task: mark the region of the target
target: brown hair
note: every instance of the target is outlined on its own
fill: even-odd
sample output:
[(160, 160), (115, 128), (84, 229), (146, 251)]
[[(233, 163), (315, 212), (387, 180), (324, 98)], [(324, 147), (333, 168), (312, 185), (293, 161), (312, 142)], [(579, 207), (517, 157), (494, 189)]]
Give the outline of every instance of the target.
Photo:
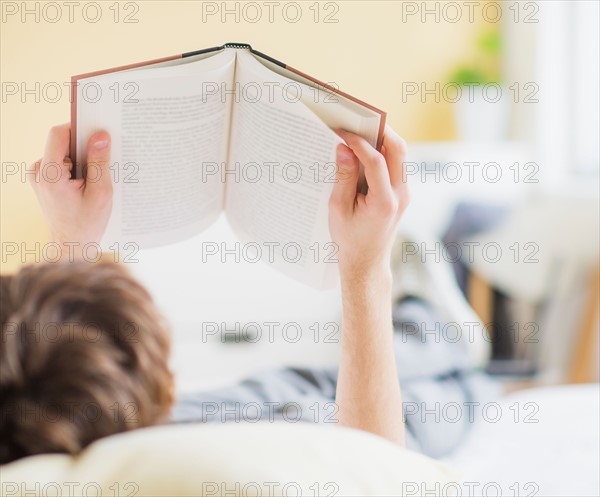
[(170, 337), (164, 321), (156, 309), (148, 292), (120, 265), (104, 261), (93, 263), (83, 262), (46, 264), (22, 268), (15, 276), (0, 276), (0, 322), (2, 327), (0, 353), (0, 465), (28, 455), (47, 453), (76, 453), (98, 438), (137, 428), (156, 424), (166, 419), (173, 401), (173, 378), (168, 366)]

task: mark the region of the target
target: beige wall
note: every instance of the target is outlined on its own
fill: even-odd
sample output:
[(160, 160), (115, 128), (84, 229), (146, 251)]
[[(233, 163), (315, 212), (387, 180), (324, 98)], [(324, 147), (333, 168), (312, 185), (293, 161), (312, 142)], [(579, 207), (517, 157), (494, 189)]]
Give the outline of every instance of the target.
[[(419, 15), (410, 16), (408, 22), (402, 22), (403, 4), (398, 1), (356, 1), (320, 3), (320, 22), (315, 22), (314, 2), (300, 2), (302, 17), (297, 23), (287, 22), (278, 7), (274, 6), (274, 22), (269, 22), (267, 5), (259, 1), (264, 17), (255, 24), (241, 17), (238, 23), (231, 14), (222, 22), (220, 14), (211, 16), (202, 22), (203, 8), (222, 8), (222, 2), (172, 2), (150, 1), (121, 4), (119, 22), (115, 22), (114, 2), (100, 2), (102, 16), (97, 23), (86, 22), (81, 7), (86, 6), (88, 19), (96, 15), (91, 2), (82, 1), (73, 10), (74, 22), (70, 24), (68, 7), (60, 2), (62, 18), (53, 24), (47, 20), (55, 17), (56, 11), (41, 2), (27, 2), (27, 8), (40, 11), (39, 23), (30, 13), (22, 23), (21, 14), (6, 16), (1, 25), (1, 71), (3, 83), (25, 83), (29, 89), (55, 82), (61, 85), (73, 74), (194, 50), (233, 41), (247, 42), (262, 51), (323, 80), (337, 83), (340, 88), (387, 111), (391, 125), (409, 140), (441, 140), (454, 138), (451, 104), (421, 103), (416, 96), (402, 104), (402, 81), (412, 81), (432, 85), (437, 81), (444, 82), (450, 70), (470, 53), (473, 39), (482, 28), (482, 16), (475, 15), (476, 22), (470, 22), (465, 15), (460, 23), (438, 22), (431, 15), (424, 24)], [(7, 162), (30, 163), (41, 156), (47, 130), (52, 124), (69, 121), (69, 103), (65, 86), (59, 102), (35, 101), (35, 95), (28, 95), (25, 103), (20, 102), (22, 95), (3, 95), (1, 123), (1, 156), (3, 171), (7, 171)], [(1, 241), (23, 243), (30, 247), (36, 242), (43, 242), (46, 235), (42, 216), (29, 186), (18, 176), (3, 177), (1, 187)], [(21, 257), (17, 256), (1, 263), (0, 270), (9, 271), (20, 265)], [(133, 16), (137, 23), (124, 23), (124, 18), (136, 4), (139, 9)], [(241, 2), (238, 9), (251, 17), (256, 13)], [(13, 7), (22, 8), (22, 2), (3, 2), (3, 10)], [(324, 23), (324, 18), (329, 12), (338, 23)], [(227, 8), (234, 9), (237, 2), (228, 2)], [(289, 7), (288, 18), (294, 15), (293, 7)], [(291, 3), (280, 0), (281, 6)]]

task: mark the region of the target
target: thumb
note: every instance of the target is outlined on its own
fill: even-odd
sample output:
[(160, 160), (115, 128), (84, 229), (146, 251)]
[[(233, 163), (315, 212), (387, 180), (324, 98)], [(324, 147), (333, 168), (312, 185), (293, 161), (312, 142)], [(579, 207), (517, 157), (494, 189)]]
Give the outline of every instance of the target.
[(359, 175), (359, 160), (351, 149), (343, 144), (338, 144), (336, 151), (336, 160), (337, 168), (336, 181), (332, 190), (331, 199), (332, 203), (344, 209), (353, 209), (357, 191), (357, 187)]
[(92, 135), (88, 141), (87, 152), (87, 161), (85, 169), (85, 188), (89, 191), (95, 191), (103, 189), (112, 188), (112, 183), (110, 173), (110, 163), (111, 141), (110, 136), (105, 130)]

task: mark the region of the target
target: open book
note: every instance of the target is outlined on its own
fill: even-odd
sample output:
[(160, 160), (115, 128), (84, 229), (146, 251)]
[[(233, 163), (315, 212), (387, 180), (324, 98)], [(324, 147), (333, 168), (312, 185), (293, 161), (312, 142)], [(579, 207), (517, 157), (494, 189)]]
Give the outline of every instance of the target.
[[(81, 165), (86, 163), (86, 143), (91, 134), (104, 128), (112, 135), (111, 173), (114, 191), (113, 209), (102, 243), (103, 247), (118, 249), (126, 243), (135, 243), (140, 248), (150, 248), (176, 242), (200, 234), (224, 212), (234, 232), (253, 254), (294, 278), (316, 287), (326, 288), (335, 285), (337, 273), (335, 248), (330, 242), (328, 226), (328, 201), (335, 178), (335, 148), (342, 141), (332, 129), (342, 128), (359, 134), (379, 149), (383, 139), (385, 113), (253, 49), (248, 45), (231, 43), (223, 46), (72, 77), (71, 140), (71, 158), (81, 175)], [(88, 178), (96, 173), (88, 168)]]

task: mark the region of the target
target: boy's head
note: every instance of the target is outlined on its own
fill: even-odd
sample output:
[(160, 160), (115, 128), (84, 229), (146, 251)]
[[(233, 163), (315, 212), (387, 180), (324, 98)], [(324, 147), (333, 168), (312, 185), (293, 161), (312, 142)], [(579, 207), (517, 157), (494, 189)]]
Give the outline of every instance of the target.
[(168, 366), (170, 340), (168, 329), (147, 292), (122, 266), (108, 262), (93, 263), (79, 262), (70, 264), (50, 264), (25, 267), (16, 275), (0, 277), (0, 322), (1, 326), (0, 363), (0, 465), (28, 455), (53, 452), (76, 453), (98, 438), (140, 427), (153, 425), (166, 420), (173, 401), (173, 378)]

